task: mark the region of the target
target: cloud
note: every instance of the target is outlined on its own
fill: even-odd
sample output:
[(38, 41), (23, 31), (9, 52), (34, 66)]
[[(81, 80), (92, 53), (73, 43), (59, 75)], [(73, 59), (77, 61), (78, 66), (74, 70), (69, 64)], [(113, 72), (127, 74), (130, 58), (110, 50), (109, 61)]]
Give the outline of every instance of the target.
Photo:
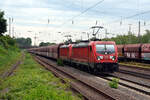
[[(82, 35), (84, 39), (87, 39), (87, 35), (84, 35), (80, 33), (85, 32), (92, 32), (90, 28), (91, 26), (95, 25), (96, 21), (98, 21), (98, 25), (105, 26), (103, 27), (107, 28), (108, 32), (116, 34), (127, 34), (129, 25), (127, 24), (132, 24), (132, 28), (133, 32), (137, 35), (138, 27), (138, 22), (140, 19), (142, 24), (145, 20), (147, 24), (150, 24), (149, 20), (150, 18), (148, 13), (128, 19), (124, 20), (122, 20), (123, 24), (124, 25), (120, 25), (121, 17), (123, 18), (126, 17), (131, 16), (140, 12), (147, 11), (150, 9), (150, 1), (146, 0), (140, 0), (140, 2), (137, 2), (137, 0), (106, 0), (100, 4), (90, 9), (85, 13), (82, 14), (80, 13), (97, 3), (100, 0), (37, 0), (32, 0), (28, 1), (24, 0), (19, 0), (15, 1), (9, 0), (3, 0), (5, 1), (0, 0), (0, 5), (2, 10), (4, 10), (6, 15), (7, 20), (9, 17), (13, 17), (14, 21), (13, 26), (14, 24), (16, 34), (21, 34), (17, 36), (23, 36), (25, 37), (30, 36), (34, 41), (34, 38), (35, 34), (30, 34), (26, 31), (31, 30), (34, 32), (32, 33), (37, 33), (41, 32), (41, 34), (39, 34), (39, 41), (61, 42), (66, 39), (63, 34), (59, 34), (58, 32), (61, 32), (67, 34), (79, 34), (74, 37), (71, 37), (74, 39), (81, 38)], [(101, 30), (101, 37), (105, 37), (105, 29)], [(141, 29), (144, 34), (144, 29), (149, 29), (149, 26), (143, 26)], [(49, 25), (48, 23), (48, 19), (50, 20)], [(78, 17), (73, 17), (76, 16)], [(72, 23), (73, 20), (73, 25)], [(112, 36), (111, 34), (110, 37)]]

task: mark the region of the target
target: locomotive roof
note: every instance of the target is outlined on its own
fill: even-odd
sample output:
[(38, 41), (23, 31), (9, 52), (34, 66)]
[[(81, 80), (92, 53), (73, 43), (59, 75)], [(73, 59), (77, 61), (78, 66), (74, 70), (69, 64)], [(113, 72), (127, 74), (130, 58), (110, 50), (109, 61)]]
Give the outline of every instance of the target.
[(113, 41), (91, 41), (91, 43), (96, 43), (94, 44), (99, 43), (104, 44), (109, 43), (107, 44), (111, 43), (109, 44), (115, 44), (115, 42)]
[(81, 42), (77, 44), (73, 44), (72, 48), (73, 47), (87, 47), (89, 45), (100, 43), (103, 44), (109, 43), (107, 44), (111, 43), (109, 44), (115, 44), (115, 42), (113, 41), (93, 41), (87, 42), (88, 41), (85, 42)]
[(60, 48), (68, 48), (70, 46), (68, 45), (64, 45), (60, 46)]
[(106, 44), (106, 43), (110, 44), (108, 43), (115, 44), (115, 42), (113, 41), (82, 41), (78, 43), (77, 42), (72, 44), (66, 44), (60, 46), (60, 48), (67, 48), (71, 45), (72, 45), (73, 48), (82, 47), (88, 47), (86, 46), (98, 43)]
[(89, 44), (89, 42), (81, 42), (77, 44), (73, 44), (72, 48), (73, 46), (73, 48), (76, 47), (87, 47)]

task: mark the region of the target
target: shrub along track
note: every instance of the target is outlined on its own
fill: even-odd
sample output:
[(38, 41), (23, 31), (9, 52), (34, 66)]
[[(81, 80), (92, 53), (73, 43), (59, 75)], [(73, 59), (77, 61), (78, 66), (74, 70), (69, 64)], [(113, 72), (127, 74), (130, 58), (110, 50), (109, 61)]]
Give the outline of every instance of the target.
[(7, 70), (7, 71), (2, 74), (1, 78), (3, 79), (7, 77), (8, 77), (13, 74), (14, 70), (21, 64), (22, 64), (25, 56), (25, 53), (23, 51), (22, 54), (20, 58), (15, 64), (11, 66), (11, 68)]
[(91, 100), (117, 100), (136, 100), (136, 98), (132, 96), (119, 91), (115, 89), (113, 89), (107, 86), (103, 85), (103, 82), (100, 82), (101, 80), (98, 81), (93, 79), (95, 76), (88, 74), (84, 72), (80, 72), (77, 70), (73, 68), (65, 66), (66, 67), (61, 67), (56, 65), (56, 63), (52, 62), (52, 61), (42, 57), (36, 56), (35, 59), (47, 69), (53, 72), (55, 75), (59, 77), (65, 81), (66, 79), (66, 78), (71, 81), (68, 82), (70, 83), (72, 88), (73, 88), (84, 96), (86, 99)]

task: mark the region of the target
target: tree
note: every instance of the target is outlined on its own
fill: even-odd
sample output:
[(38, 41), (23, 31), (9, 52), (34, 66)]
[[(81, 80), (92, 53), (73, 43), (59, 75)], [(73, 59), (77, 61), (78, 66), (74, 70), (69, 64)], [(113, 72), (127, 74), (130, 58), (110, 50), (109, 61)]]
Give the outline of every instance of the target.
[(150, 30), (145, 30), (146, 31), (146, 35), (145, 33), (141, 38), (143, 39), (141, 39), (142, 43), (150, 43)]
[(31, 39), (32, 38), (18, 38), (14, 40), (16, 40), (16, 41), (20, 48), (21, 47), (30, 47), (32, 42)]
[(4, 17), (4, 12), (0, 10), (0, 36), (2, 36), (7, 30), (7, 21)]
[(138, 36), (137, 38), (134, 34), (130, 33), (127, 35), (118, 35), (115, 37), (104, 39), (103, 40), (111, 41), (115, 41), (117, 45), (118, 44), (134, 44), (138, 43)]

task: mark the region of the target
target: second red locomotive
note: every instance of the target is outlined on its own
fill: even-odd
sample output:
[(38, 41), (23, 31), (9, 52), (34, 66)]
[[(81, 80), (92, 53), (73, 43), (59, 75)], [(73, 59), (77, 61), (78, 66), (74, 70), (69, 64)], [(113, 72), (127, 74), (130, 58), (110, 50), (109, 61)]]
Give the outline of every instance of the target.
[(73, 65), (76, 66), (86, 69), (89, 69), (87, 70), (94, 73), (101, 72), (113, 72), (118, 70), (118, 65), (117, 61), (118, 61), (117, 47), (115, 43), (116, 42), (110, 41), (91, 41), (89, 42), (83, 42), (72, 44), (64, 45), (66, 44), (55, 45), (44, 47), (37, 48), (31, 49), (29, 51), (36, 54), (44, 56), (55, 59), (62, 59), (63, 61)]

